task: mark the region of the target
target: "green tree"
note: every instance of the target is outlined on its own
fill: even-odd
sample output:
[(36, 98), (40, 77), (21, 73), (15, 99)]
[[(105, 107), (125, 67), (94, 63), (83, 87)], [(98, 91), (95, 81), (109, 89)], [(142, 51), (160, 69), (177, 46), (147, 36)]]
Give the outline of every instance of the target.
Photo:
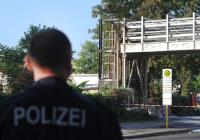
[(9, 46), (0, 45), (0, 71), (4, 73), (3, 74), (7, 76), (8, 83), (8, 87), (13, 93), (20, 92), (33, 81), (32, 76), (31, 74), (24, 69), (23, 64), (23, 60), (25, 55), (27, 51), (27, 49), (30, 45), (31, 38), (32, 38), (34, 34), (35, 34), (39, 31), (46, 28), (46, 26), (35, 26), (31, 25), (28, 29), (27, 32), (25, 32), (23, 37), (20, 39), (19, 44), (15, 47), (7, 47)]
[(23, 58), (24, 52), (18, 48), (12, 48), (5, 46), (1, 45), (0, 52), (1, 52), (0, 67), (0, 71), (4, 73), (3, 74), (7, 76), (8, 84), (8, 88), (15, 92), (16, 91), (20, 91), (20, 88), (23, 84), (25, 87), (25, 83), (29, 83), (26, 81), (27, 77), (24, 77), (26, 71), (24, 71), (22, 62)]
[(199, 55), (192, 54), (194, 55), (170, 55), (153, 57), (151, 63), (150, 71), (151, 77), (151, 79), (161, 79), (162, 71), (163, 68), (169, 68), (173, 69), (173, 83), (177, 84), (181, 84), (181, 91), (182, 95), (188, 95), (190, 87), (189, 83), (192, 78), (200, 72), (200, 65), (199, 61), (200, 59)]
[(193, 11), (194, 12), (199, 13), (199, 7), (200, 3), (199, 0), (102, 0), (101, 3), (93, 7), (92, 14), (93, 17), (110, 18), (123, 18), (125, 17), (130, 19), (134, 19), (138, 20), (142, 16), (149, 18), (156, 19), (165, 18), (166, 14), (169, 14), (173, 16), (179, 17), (183, 17), (191, 15)]
[(194, 77), (193, 80), (190, 81), (190, 90), (193, 92), (199, 93), (200, 91), (200, 75), (198, 75)]
[(24, 34), (19, 41), (19, 45), (18, 43), (17, 48), (19, 48), (23, 50), (25, 53), (27, 50), (27, 49), (30, 45), (31, 40), (34, 35), (40, 31), (44, 29), (47, 29), (48, 27), (44, 25), (43, 26), (39, 25), (38, 26), (30, 25), (30, 26), (26, 32), (24, 32)]
[(79, 54), (79, 58), (74, 60), (73, 63), (74, 68), (75, 72), (76, 73), (80, 73), (93, 74), (98, 73), (98, 49), (97, 45), (93, 42), (89, 41), (87, 41), (81, 46), (81, 50)]

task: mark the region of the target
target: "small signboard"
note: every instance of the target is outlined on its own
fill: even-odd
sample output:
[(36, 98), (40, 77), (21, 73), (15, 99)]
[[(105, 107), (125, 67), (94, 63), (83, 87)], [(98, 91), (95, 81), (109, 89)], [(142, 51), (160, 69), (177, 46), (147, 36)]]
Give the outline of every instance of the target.
[(162, 97), (163, 101), (163, 105), (172, 105), (172, 69), (163, 69), (162, 75), (163, 79), (163, 95)]

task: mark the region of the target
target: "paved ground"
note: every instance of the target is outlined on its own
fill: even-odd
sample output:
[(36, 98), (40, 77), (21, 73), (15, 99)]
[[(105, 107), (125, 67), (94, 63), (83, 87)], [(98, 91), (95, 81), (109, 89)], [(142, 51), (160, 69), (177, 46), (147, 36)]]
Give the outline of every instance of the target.
[(145, 137), (150, 137), (154, 136), (167, 135), (171, 134), (184, 133), (189, 132), (192, 130), (183, 128), (182, 129), (180, 128), (176, 129), (178, 128), (170, 128), (166, 129), (164, 128), (160, 129), (160, 128), (158, 129), (146, 129), (130, 130), (123, 130), (123, 135), (124, 139), (138, 138)]
[[(169, 127), (172, 128), (197, 128), (199, 127), (200, 129), (200, 116), (194, 116), (180, 117), (172, 116), (171, 118), (170, 116), (169, 123)], [(156, 128), (164, 128), (165, 126), (165, 119), (159, 119), (155, 121), (145, 122), (133, 122), (121, 123), (121, 127), (124, 129), (139, 129)]]
[[(121, 123), (122, 132), (125, 139), (126, 138), (137, 138), (145, 136), (146, 137), (160, 135), (172, 134), (179, 133), (188, 132), (195, 129), (199, 129), (200, 127), (200, 116), (181, 117), (176, 117), (174, 116), (170, 118), (170, 128), (166, 129), (165, 126), (165, 121), (164, 119), (160, 119), (156, 121), (148, 122), (135, 122)], [(199, 138), (200, 140), (200, 137)]]
[(180, 134), (166, 135), (162, 136), (148, 137), (144, 138), (130, 139), (128, 140), (199, 140), (200, 138), (200, 133), (194, 133), (188, 134), (190, 133), (186, 133), (184, 134)]

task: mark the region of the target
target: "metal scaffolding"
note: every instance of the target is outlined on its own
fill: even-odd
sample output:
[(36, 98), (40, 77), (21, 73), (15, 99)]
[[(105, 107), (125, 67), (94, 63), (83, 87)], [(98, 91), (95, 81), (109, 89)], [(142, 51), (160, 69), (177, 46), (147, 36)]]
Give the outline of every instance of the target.
[(118, 43), (119, 38), (118, 36), (116, 24), (110, 23), (108, 21), (104, 28), (101, 19), (99, 22), (99, 63), (99, 85), (103, 85), (108, 84), (110, 85), (118, 88), (119, 84), (118, 82), (119, 80), (119, 60), (120, 62), (119, 57), (120, 52), (119, 45), (119, 41)]
[(131, 21), (127, 19), (120, 20), (116, 19), (106, 20), (99, 20), (99, 86), (105, 85), (110, 85), (117, 88), (121, 87), (126, 88), (134, 88), (138, 90), (145, 101), (147, 100), (148, 92), (148, 74), (149, 56), (157, 54), (160, 55), (173, 53), (175, 54), (179, 53), (200, 52), (200, 18), (194, 12), (192, 17), (184, 18), (171, 18), (166, 14), (166, 19), (158, 20), (147, 20), (143, 17), (141, 17), (141, 21)]

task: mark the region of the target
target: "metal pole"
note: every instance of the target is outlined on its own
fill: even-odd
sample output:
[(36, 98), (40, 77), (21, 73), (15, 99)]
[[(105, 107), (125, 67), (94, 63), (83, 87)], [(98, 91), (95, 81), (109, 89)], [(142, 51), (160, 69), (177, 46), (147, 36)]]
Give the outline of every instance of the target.
[(115, 37), (115, 33), (114, 26), (112, 23), (112, 48), (113, 46), (112, 50), (111, 57), (113, 57), (113, 63), (112, 61), (113, 65), (112, 63), (113, 67), (112, 65), (113, 71), (112, 69), (113, 73), (113, 78), (112, 76), (114, 86), (116, 89), (116, 80), (115, 82), (116, 78), (116, 50)]
[(142, 96), (144, 96), (144, 91), (142, 79), (139, 68), (138, 63), (136, 60), (136, 67), (139, 78), (141, 87), (140, 85), (140, 87), (142, 92)]
[(169, 126), (168, 113), (168, 105), (166, 105), (166, 128), (170, 127)]
[(129, 79), (127, 87), (130, 88), (131, 79), (132, 77), (134, 68), (135, 60), (132, 61), (131, 69), (129, 77)]
[(195, 36), (196, 32), (195, 34), (196, 30), (195, 32), (196, 28), (196, 20), (195, 22), (196, 18), (195, 12), (193, 12), (193, 47), (195, 50)]
[(167, 50), (169, 50), (169, 17), (167, 13), (166, 18), (166, 40), (167, 46)]
[(141, 41), (142, 49), (142, 53), (144, 51), (144, 47), (143, 42), (144, 44), (144, 17), (142, 15), (141, 20)]
[(123, 22), (123, 52), (122, 57), (123, 61), (122, 59), (123, 63), (123, 72), (122, 70), (123, 74), (123, 87), (126, 88), (126, 58), (125, 47), (126, 33), (126, 20), (124, 17)]
[(143, 103), (147, 104), (148, 88), (148, 59), (146, 56), (145, 61), (145, 73), (144, 77), (145, 75), (144, 80), (144, 88), (145, 98), (145, 102)]
[(125, 47), (126, 33), (126, 19), (124, 17), (123, 22), (123, 43), (124, 49), (123, 47), (123, 52), (125, 52)]
[(99, 19), (99, 80), (102, 79), (102, 19)]
[(121, 54), (124, 56), (122, 56), (123, 62), (123, 88), (126, 88), (126, 54), (125, 53)]
[(116, 37), (115, 39), (116, 43), (116, 49), (117, 53), (116, 51), (117, 55), (116, 53), (117, 57), (116, 60), (117, 58), (116, 63), (116, 75), (117, 87), (118, 90), (119, 86), (119, 31), (118, 33), (119, 29), (119, 20), (117, 20), (117, 24)]

